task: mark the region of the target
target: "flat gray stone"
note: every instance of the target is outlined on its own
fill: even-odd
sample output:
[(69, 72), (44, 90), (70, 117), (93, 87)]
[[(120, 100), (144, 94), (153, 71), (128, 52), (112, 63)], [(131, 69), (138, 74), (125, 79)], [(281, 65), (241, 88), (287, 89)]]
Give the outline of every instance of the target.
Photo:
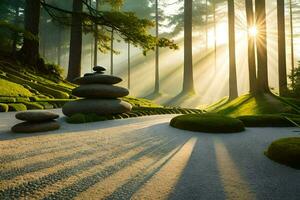
[(104, 75), (96, 73), (93, 73), (93, 74), (78, 78), (77, 77), (74, 81), (74, 83), (81, 85), (86, 84), (109, 84), (111, 85), (116, 84), (122, 82), (122, 79), (118, 77), (109, 75)]
[(73, 88), (72, 94), (78, 97), (93, 98), (93, 99), (102, 98), (115, 98), (127, 96), (129, 93), (129, 91), (125, 88), (117, 86), (100, 84), (90, 84), (86, 85), (82, 85), (74, 89)]
[(17, 133), (28, 133), (45, 132), (55, 130), (60, 128), (60, 127), (59, 123), (53, 120), (49, 121), (43, 122), (34, 122), (36, 123), (28, 122), (24, 122), (17, 124), (11, 128), (11, 131)]
[(24, 121), (33, 122), (40, 122), (52, 120), (56, 119), (60, 116), (51, 112), (45, 111), (27, 111), (25, 112), (21, 112), (17, 113), (15, 117), (20, 120)]
[(62, 111), (66, 116), (71, 117), (72, 115), (80, 113), (85, 114), (91, 114), (93, 113), (99, 115), (105, 115), (118, 114), (123, 113), (130, 112), (132, 108), (131, 104), (130, 104), (119, 99), (81, 99), (75, 101), (69, 102), (64, 105), (62, 109)]

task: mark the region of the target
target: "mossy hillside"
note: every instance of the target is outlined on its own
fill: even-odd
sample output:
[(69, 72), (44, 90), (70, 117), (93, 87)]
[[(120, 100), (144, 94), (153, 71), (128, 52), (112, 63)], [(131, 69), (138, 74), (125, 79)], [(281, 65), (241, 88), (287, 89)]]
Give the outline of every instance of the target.
[(299, 110), (300, 110), (300, 99), (293, 98), (279, 97), (281, 99), (287, 103), (294, 106)]
[(18, 96), (29, 97), (34, 95), (28, 90), (21, 85), (7, 80), (1, 79), (0, 80), (0, 97), (3, 97), (1, 102), (5, 101), (9, 98), (6, 97), (20, 97)]
[(208, 108), (209, 111), (231, 116), (235, 117), (239, 116), (248, 115), (254, 115), (275, 114), (288, 113), (295, 114), (299, 114), (299, 110), (295, 107), (289, 104), (278, 98), (272, 94), (267, 94), (255, 96), (248, 94), (240, 97), (234, 100), (229, 102), (224, 100)]
[(222, 115), (216, 114), (211, 114), (205, 113), (207, 114), (189, 114), (178, 116), (172, 119), (169, 125), (175, 128), (176, 128), (185, 130), (198, 132), (217, 133), (232, 133), (241, 132), (245, 130), (245, 128), (243, 122), (237, 119)]
[[(54, 70), (55, 67), (51, 66), (51, 64), (43, 64), (49, 71), (44, 68), (43, 73), (34, 71), (30, 67), (22, 65), (16, 60), (8, 57), (4, 57), (0, 56), (0, 62), (1, 78), (24, 86), (28, 86), (38, 91), (38, 92), (47, 96), (58, 98), (68, 98), (71, 91), (75, 86), (74, 85), (63, 80), (56, 72), (60, 70)], [(50, 78), (54, 76), (55, 74), (56, 78)]]
[(67, 99), (69, 98), (69, 94), (65, 92), (60, 90), (54, 89), (50, 86), (45, 86), (42, 84), (41, 84), (21, 78), (17, 76), (9, 74), (5, 75), (7, 76), (1, 76), (0, 78), (5, 79), (9, 81), (12, 81), (21, 85), (27, 85), (41, 93), (47, 96), (54, 98)]
[(272, 142), (265, 153), (266, 156), (272, 160), (279, 163), (298, 169), (300, 169), (300, 137), (293, 137), (289, 138), (283, 138)]
[[(10, 56), (4, 57), (0, 55), (0, 103), (2, 103), (2, 107), (1, 112), (29, 109), (45, 109), (62, 107), (63, 105), (74, 97), (70, 95), (71, 91), (75, 86), (75, 85), (61, 79), (60, 79), (58, 75), (54, 73), (54, 76), (50, 71), (44, 74), (31, 70), (31, 68), (22, 65), (17, 61), (8, 57)], [(50, 65), (45, 65), (50, 69), (48, 70), (56, 71)], [(8, 105), (9, 109), (5, 109)], [(13, 105), (17, 103), (17, 106)]]
[(163, 106), (157, 104), (150, 100), (142, 98), (127, 97), (123, 97), (122, 100), (127, 102), (131, 104), (134, 107), (141, 107), (158, 108)]
[(245, 124), (246, 127), (292, 127), (296, 125), (292, 122), (294, 118), (289, 118), (282, 115), (272, 115), (268, 114), (270, 115), (255, 115), (241, 116), (236, 118), (240, 120)]

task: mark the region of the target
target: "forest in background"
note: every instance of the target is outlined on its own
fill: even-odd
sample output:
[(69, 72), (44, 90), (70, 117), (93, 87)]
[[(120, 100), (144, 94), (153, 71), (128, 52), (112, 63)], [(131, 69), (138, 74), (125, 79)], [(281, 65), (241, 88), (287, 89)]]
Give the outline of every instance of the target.
[[(153, 52), (148, 52), (145, 57), (142, 50), (125, 41), (117, 34), (108, 31), (103, 39), (105, 43), (100, 50), (95, 47), (94, 33), (84, 30), (82, 36), (81, 73), (90, 72), (92, 67), (96, 64), (106, 66), (109, 72), (122, 77), (125, 81), (123, 85), (129, 87), (132, 95), (144, 97), (153, 93), (163, 94), (155, 100), (163, 103), (183, 91), (185, 93), (196, 92), (199, 100), (196, 104), (211, 103), (225, 96), (234, 96), (243, 94), (249, 91), (251, 79), (248, 73), (249, 60), (247, 47), (248, 45), (247, 2), (242, 0), (236, 1), (151, 1), (146, 0), (142, 3), (137, 4), (132, 0), (125, 0), (124, 2), (116, 1), (100, 2), (96, 7), (96, 1), (83, 1), (88, 5), (100, 11), (128, 11), (135, 12), (139, 18), (146, 18), (154, 22), (150, 32), (153, 37), (160, 36), (175, 40), (180, 50), (171, 50), (162, 48)], [(59, 22), (52, 17), (43, 5), (40, 10), (39, 35), (39, 54), (48, 62), (63, 66), (64, 76), (68, 75), (71, 27)], [(5, 35), (1, 44), (3, 49), (9, 52), (18, 51), (22, 45), (22, 38), (27, 32), (22, 33), (24, 25), (24, 10), (26, 1), (3, 1), (1, 6), (3, 23), (1, 34)], [(278, 54), (279, 50), (277, 40), (279, 35), (278, 31), (278, 18), (279, 5), (274, 1), (267, 0), (265, 5), (266, 25), (266, 49), (268, 55), (263, 62), (268, 62), (268, 78), (270, 88), (275, 92), (279, 92), (279, 65)], [(284, 26), (286, 74), (291, 75), (292, 61), (294, 61), (293, 67), (297, 66), (298, 54), (294, 53), (292, 60), (291, 49), (291, 37), (293, 35), (294, 52), (298, 52), (298, 29), (299, 1), (286, 1), (284, 7)], [(184, 3), (188, 2), (192, 5), (191, 13), (192, 39), (192, 50), (192, 59), (185, 59), (186, 50), (183, 43), (184, 35), (185, 10)], [(72, 11), (72, 1), (49, 1), (45, 2), (55, 7)], [(235, 32), (234, 40), (235, 50), (235, 64), (230, 58), (230, 36), (231, 32)], [(183, 60), (193, 60), (193, 75), (189, 71), (186, 80), (182, 75), (187, 64)], [(229, 77), (230, 65), (236, 65), (236, 81)], [(228, 12), (231, 8), (230, 3), (234, 2), (233, 6), (235, 14), (233, 26), (229, 21), (232, 11)], [(292, 80), (285, 77), (280, 80), (287, 83), (283, 86), (291, 88)], [(291, 22), (293, 22), (293, 34), (291, 35)], [(194, 79), (192, 85), (190, 76)], [(253, 10), (257, 9), (253, 3)], [(293, 16), (291, 21), (291, 7)], [(13, 34), (18, 30), (19, 34)], [(55, 16), (61, 18), (66, 16)], [(99, 27), (99, 32), (103, 30)]]

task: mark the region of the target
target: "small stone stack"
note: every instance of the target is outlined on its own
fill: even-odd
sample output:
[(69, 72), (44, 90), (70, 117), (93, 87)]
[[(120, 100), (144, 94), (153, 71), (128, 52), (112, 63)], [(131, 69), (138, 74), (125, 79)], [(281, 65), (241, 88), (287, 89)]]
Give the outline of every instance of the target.
[(118, 98), (126, 96), (129, 94), (129, 91), (125, 88), (113, 85), (119, 83), (123, 80), (119, 77), (108, 75), (103, 75), (106, 69), (100, 66), (93, 67), (94, 73), (88, 73), (81, 77), (74, 80), (74, 83), (81, 85), (72, 91), (72, 94), (83, 99), (76, 100), (65, 104), (62, 109), (63, 113), (67, 116), (70, 117), (75, 114), (96, 114), (101, 116), (104, 115), (109, 115), (130, 112), (132, 108), (130, 104), (119, 99)]
[(60, 128), (59, 122), (55, 121), (59, 116), (59, 115), (50, 112), (44, 111), (28, 111), (26, 112), (21, 112), (17, 113), (15, 117), (20, 120), (24, 121), (26, 121), (21, 123), (17, 124), (11, 128), (11, 131), (17, 133), (28, 133), (43, 132), (55, 130)]

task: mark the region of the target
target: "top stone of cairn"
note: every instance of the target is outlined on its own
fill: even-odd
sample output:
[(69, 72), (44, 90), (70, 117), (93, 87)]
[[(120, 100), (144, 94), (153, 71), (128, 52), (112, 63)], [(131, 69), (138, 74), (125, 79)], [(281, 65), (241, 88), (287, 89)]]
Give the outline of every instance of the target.
[(104, 67), (100, 66), (95, 66), (94, 68), (93, 66), (93, 71), (95, 71), (97, 73), (103, 74), (106, 70)]

